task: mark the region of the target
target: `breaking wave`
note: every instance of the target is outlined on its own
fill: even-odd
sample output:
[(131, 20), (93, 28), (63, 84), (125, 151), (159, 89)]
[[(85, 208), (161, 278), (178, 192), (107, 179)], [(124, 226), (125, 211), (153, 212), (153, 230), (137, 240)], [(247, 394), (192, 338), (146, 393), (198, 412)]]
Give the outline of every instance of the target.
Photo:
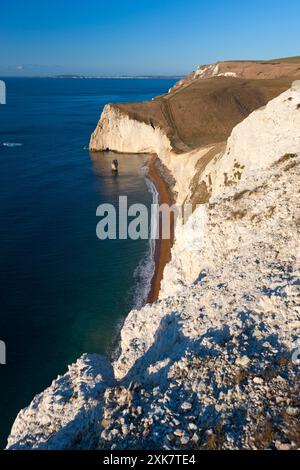
[[(134, 273), (135, 284), (134, 303), (134, 308), (140, 309), (146, 302), (151, 288), (151, 283), (155, 270), (155, 256), (156, 240), (149, 236), (149, 244), (147, 252), (145, 256), (141, 261), (137, 267)], [(150, 179), (146, 177), (146, 181), (148, 189), (152, 194), (152, 204), (158, 204), (159, 200), (159, 194), (154, 183)], [(154, 234), (157, 228), (152, 226), (149, 230), (152, 228)], [(156, 225), (157, 221), (157, 215), (154, 219)]]
[(23, 145), (22, 143), (7, 142), (3, 142), (2, 145), (2, 146), (9, 147), (19, 147)]

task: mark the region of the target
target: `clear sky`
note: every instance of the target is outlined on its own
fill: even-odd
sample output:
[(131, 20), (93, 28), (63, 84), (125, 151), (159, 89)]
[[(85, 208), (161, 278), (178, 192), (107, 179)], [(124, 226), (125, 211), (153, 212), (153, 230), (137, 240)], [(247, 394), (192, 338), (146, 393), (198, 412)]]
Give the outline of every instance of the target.
[(186, 74), (198, 65), (228, 59), (264, 59), (300, 55), (300, 0), (294, 0), (91, 0), (0, 0), (0, 75), (46, 75), (55, 73), (100, 74)]

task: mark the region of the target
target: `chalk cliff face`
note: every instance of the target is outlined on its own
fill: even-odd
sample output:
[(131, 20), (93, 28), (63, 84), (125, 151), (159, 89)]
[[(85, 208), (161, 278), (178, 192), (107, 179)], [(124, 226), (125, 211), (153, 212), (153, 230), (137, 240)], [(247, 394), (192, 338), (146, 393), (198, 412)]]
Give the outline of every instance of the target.
[[(298, 203), (300, 159), (297, 155), (280, 161), (271, 168), (256, 172), (235, 187), (229, 188), (212, 204), (206, 206), (205, 233), (202, 243), (194, 245), (195, 255), (199, 256), (198, 279), (193, 284), (182, 286), (181, 291), (155, 304), (129, 314), (122, 330), (120, 355), (114, 366), (115, 373), (122, 386), (121, 390), (109, 389), (106, 394), (106, 426), (101, 433), (100, 448), (154, 448), (175, 449), (205, 448), (246, 449), (273, 448), (282, 449), (299, 447), (300, 443), (297, 437), (297, 421), (300, 415), (298, 398), (299, 388), (299, 366), (291, 360), (297, 356), (297, 331), (300, 326), (299, 299), (299, 210)], [(195, 212), (195, 224), (198, 219), (198, 229), (202, 230), (203, 212)], [(197, 226), (188, 227), (193, 231)]]
[(184, 200), (187, 195), (190, 181), (194, 173), (194, 167), (200, 155), (205, 153), (206, 149), (185, 154), (185, 153), (179, 155), (173, 151), (171, 143), (168, 137), (163, 129), (132, 118), (127, 114), (116, 107), (112, 105), (106, 105), (104, 109), (99, 122), (91, 137), (90, 146), (90, 151), (102, 151), (108, 149), (119, 152), (126, 153), (142, 153), (157, 154), (163, 163), (171, 172), (175, 179), (176, 183), (174, 190), (178, 195), (180, 203)]
[(227, 187), (248, 176), (253, 172), (269, 166), (286, 152), (288, 142), (289, 153), (298, 153), (300, 143), (300, 132), (295, 132), (295, 129), (300, 129), (300, 81), (296, 81), (289, 90), (267, 104), (264, 108), (252, 113), (249, 117), (234, 129), (227, 143), (225, 153), (217, 157), (207, 165), (200, 180), (206, 184), (211, 195), (216, 196)]
[(50, 387), (35, 397), (29, 407), (20, 412), (12, 428), (8, 441), (8, 448), (15, 450), (24, 450), (29, 449), (52, 450), (70, 449), (75, 450), (95, 448), (99, 437), (103, 397), (106, 388), (115, 384), (112, 366), (105, 357), (85, 354), (74, 364), (70, 366), (68, 371), (65, 375), (54, 380)]
[(119, 355), (111, 366), (102, 358), (85, 356), (18, 415), (8, 442), (8, 448), (112, 448), (217, 449), (300, 448), (298, 425), (300, 416), (299, 391), (298, 341), (300, 334), (299, 258), (300, 124), (300, 85), (296, 82), (293, 87), (247, 118), (234, 129), (227, 143), (213, 143), (178, 154), (161, 128), (135, 120), (110, 106), (106, 107), (91, 141), (91, 147), (98, 150), (107, 148), (127, 152), (156, 152), (175, 178), (179, 203), (187, 198), (198, 205), (185, 227), (177, 225), (171, 263), (165, 269), (160, 301), (131, 312), (125, 320), (120, 336)]
[[(292, 154), (298, 154), (300, 147), (300, 131), (294, 131), (300, 128), (300, 81), (296, 81), (292, 88), (269, 103), (264, 108), (254, 112), (244, 121), (234, 129), (223, 152), (215, 151), (215, 156), (211, 159), (206, 158), (210, 151), (205, 150), (198, 159), (194, 171), (194, 177), (188, 180), (192, 182), (189, 189), (185, 194), (195, 203), (212, 202), (227, 189), (248, 178), (253, 174), (269, 167), (287, 153)], [(190, 249), (197, 243), (199, 247), (201, 243), (201, 237), (205, 237), (205, 206), (201, 206), (201, 218), (199, 211), (193, 215), (185, 226), (178, 226), (175, 233), (176, 241), (172, 251), (172, 259), (165, 269), (164, 276), (161, 287), (160, 298), (168, 297), (182, 291), (186, 285), (197, 280), (203, 256), (201, 251)], [(191, 228), (198, 224), (198, 230)], [(201, 219), (201, 227), (199, 225)]]
[(128, 115), (112, 105), (106, 105), (104, 109), (97, 127), (91, 137), (90, 144), (90, 151), (109, 149), (125, 153), (156, 153), (159, 151), (169, 150), (171, 147), (170, 141), (161, 129), (130, 118)]

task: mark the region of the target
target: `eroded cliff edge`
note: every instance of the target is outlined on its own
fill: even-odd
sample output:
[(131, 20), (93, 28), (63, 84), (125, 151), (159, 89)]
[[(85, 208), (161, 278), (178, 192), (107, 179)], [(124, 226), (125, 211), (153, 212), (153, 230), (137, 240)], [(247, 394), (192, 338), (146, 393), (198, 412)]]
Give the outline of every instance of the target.
[(156, 152), (175, 177), (179, 202), (189, 199), (200, 204), (186, 226), (177, 228), (171, 263), (166, 267), (160, 302), (129, 314), (121, 331), (120, 354), (112, 367), (103, 358), (85, 356), (18, 415), (8, 441), (8, 448), (139, 448), (189, 449), (193, 448), (299, 448), (299, 365), (295, 362), (300, 331), (299, 261), (300, 84), (296, 84), (270, 102), (265, 108), (255, 111), (235, 127), (228, 142), (207, 142), (198, 148), (178, 150), (161, 126), (136, 120), (122, 111), (106, 108), (92, 141), (119, 151), (147, 151)]

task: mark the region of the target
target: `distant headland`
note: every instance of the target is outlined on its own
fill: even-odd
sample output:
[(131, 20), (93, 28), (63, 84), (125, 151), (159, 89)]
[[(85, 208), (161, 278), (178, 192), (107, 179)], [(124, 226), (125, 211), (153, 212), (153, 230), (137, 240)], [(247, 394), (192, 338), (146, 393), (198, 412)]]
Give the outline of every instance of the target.
[(62, 78), (83, 79), (179, 79), (183, 78), (183, 75), (78, 75), (69, 74), (65, 75), (52, 75), (47, 78), (59, 78), (64, 79)]

